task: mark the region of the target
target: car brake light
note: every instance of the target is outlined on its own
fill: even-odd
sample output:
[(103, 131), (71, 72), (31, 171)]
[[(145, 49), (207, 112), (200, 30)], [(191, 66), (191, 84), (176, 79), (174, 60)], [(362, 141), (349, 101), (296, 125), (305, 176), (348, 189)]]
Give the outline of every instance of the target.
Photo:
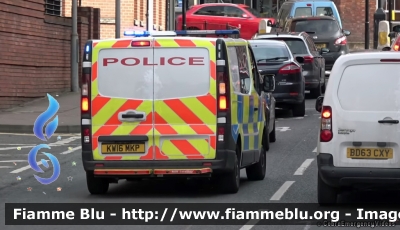
[(139, 47), (146, 46), (150, 46), (150, 41), (132, 41), (131, 44), (132, 47)]
[(87, 97), (82, 97), (81, 104), (81, 108), (82, 112), (88, 112), (89, 110), (89, 102)]
[(332, 124), (332, 110), (330, 106), (323, 106), (322, 110), (321, 111), (321, 118), (320, 137), (320, 141), (323, 142), (328, 142), (333, 139)]
[(315, 59), (311, 56), (305, 56), (303, 57), (304, 59), (304, 63), (313, 63), (313, 59)]
[(346, 36), (342, 36), (344, 37), (341, 37), (337, 39), (336, 40), (334, 44), (337, 45), (343, 45), (347, 44), (347, 40)]
[(300, 73), (301, 71), (301, 67), (300, 67), (295, 64), (291, 63), (292, 64), (288, 64), (284, 66), (280, 69), (279, 69), (278, 73), (281, 74), (293, 74)]
[(395, 51), (399, 51), (400, 45), (400, 37), (396, 38), (396, 41), (394, 43), (393, 50)]
[(311, 4), (307, 4), (307, 6), (313, 6)]

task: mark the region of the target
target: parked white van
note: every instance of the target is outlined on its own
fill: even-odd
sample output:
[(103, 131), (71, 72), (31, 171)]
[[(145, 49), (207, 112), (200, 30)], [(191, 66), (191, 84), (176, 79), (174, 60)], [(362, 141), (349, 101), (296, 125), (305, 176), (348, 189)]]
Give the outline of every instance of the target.
[(318, 138), (317, 152), (318, 174), (318, 201), (320, 205), (336, 203), (338, 194), (345, 190), (387, 187), (393, 188), (400, 183), (400, 76), (400, 55), (396, 52), (369, 52), (344, 55), (337, 60), (333, 67), (324, 97), (319, 97), (316, 102), (315, 109), (321, 113), (321, 123)]

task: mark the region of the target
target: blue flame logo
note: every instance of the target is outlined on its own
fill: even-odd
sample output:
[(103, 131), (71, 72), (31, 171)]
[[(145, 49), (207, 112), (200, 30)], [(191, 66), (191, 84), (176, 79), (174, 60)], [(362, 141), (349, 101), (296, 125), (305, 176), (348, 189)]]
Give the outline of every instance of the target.
[[(56, 130), (58, 126), (58, 115), (52, 121), (48, 122), (54, 115), (58, 112), (59, 108), (59, 103), (51, 95), (47, 94), (49, 102), (49, 106), (46, 111), (39, 115), (36, 120), (34, 124), (33, 131), (36, 137), (43, 141), (49, 140)], [(50, 178), (42, 178), (36, 175), (34, 175), (37, 180), (41, 183), (47, 185), (52, 183), (57, 180), (60, 174), (60, 165), (58, 159), (53, 155), (49, 153), (43, 152), (42, 153), (47, 156), (52, 164), (54, 169), (53, 174)], [(39, 150), (44, 148), (51, 149), (47, 144), (41, 144), (36, 146), (29, 152), (28, 156), (28, 160), (29, 164), (33, 170), (40, 173), (45, 173), (39, 166), (36, 161), (36, 157)], [(49, 165), (47, 161), (41, 158), (41, 162), (45, 168), (49, 168)], [(48, 123), (45, 128), (46, 121)], [(46, 130), (44, 135), (43, 130)]]

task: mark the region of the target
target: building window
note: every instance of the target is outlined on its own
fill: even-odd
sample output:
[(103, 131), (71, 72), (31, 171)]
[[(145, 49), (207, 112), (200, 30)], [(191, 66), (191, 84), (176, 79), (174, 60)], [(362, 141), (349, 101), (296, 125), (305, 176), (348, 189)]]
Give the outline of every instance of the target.
[[(391, 0), (392, 2), (392, 10), (394, 10), (396, 12), (400, 12), (400, 0)], [(382, 7), (387, 13), (389, 9), (388, 8), (388, 0), (381, 0), (382, 2)], [(378, 0), (376, 4), (377, 4), (378, 7), (378, 1), (380, 0)]]
[(45, 0), (45, 14), (56, 16), (61, 16), (62, 10), (61, 8), (62, 4), (61, 0)]

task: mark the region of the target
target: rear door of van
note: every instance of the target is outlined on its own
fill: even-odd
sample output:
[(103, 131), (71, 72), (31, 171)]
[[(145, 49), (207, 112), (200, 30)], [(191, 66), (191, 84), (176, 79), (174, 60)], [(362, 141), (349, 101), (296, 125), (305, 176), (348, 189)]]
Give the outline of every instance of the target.
[(367, 59), (350, 61), (342, 70), (340, 81), (333, 83), (332, 87), (328, 87), (327, 95), (331, 94), (335, 95), (332, 106), (333, 140), (323, 145), (329, 145), (332, 150), (332, 154), (337, 154), (334, 158), (334, 166), (341, 167), (355, 167), (398, 168), (400, 161), (400, 150), (399, 146), (400, 140), (400, 66), (398, 62), (390, 62), (394, 60), (381, 61), (380, 59), (366, 58)]
[(151, 63), (154, 63), (154, 51), (152, 46), (153, 38), (144, 37), (146, 38), (139, 38), (115, 40), (102, 40), (93, 44), (92, 59), (91, 94), (92, 136), (93, 160), (125, 160), (129, 161), (147, 159), (153, 159), (153, 128), (154, 118), (153, 114), (154, 100), (153, 92), (154, 84), (153, 73), (155, 66)]
[(154, 47), (154, 83), (154, 117), (153, 115), (154, 128), (155, 160), (179, 160), (202, 159), (215, 159), (216, 153), (216, 137), (217, 121), (216, 112), (217, 108), (216, 97), (216, 55), (215, 42), (207, 38), (198, 38), (174, 37), (172, 38), (155, 38)]

